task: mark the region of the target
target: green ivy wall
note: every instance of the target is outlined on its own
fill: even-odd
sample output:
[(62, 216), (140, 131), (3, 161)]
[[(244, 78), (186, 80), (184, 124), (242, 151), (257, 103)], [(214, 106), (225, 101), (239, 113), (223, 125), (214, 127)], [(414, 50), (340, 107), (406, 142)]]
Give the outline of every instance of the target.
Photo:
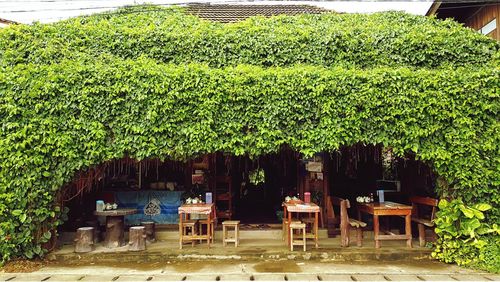
[[(467, 206), (481, 202), (492, 206), (481, 220), (481, 226), (491, 228), (500, 218), (500, 142), (499, 101), (500, 93), (499, 44), (456, 23), (398, 13), (382, 13), (370, 15), (334, 14), (249, 19), (241, 23), (225, 24), (209, 22), (187, 15), (179, 8), (168, 9), (151, 6), (141, 6), (112, 13), (79, 18), (48, 25), (15, 26), (0, 30), (0, 118), (2, 122), (0, 134), (0, 251), (2, 262), (15, 257), (34, 257), (44, 254), (41, 244), (51, 238), (49, 230), (60, 224), (61, 208), (55, 205), (55, 193), (79, 171), (109, 160), (127, 156), (135, 158), (185, 159), (204, 153), (223, 151), (235, 154), (259, 155), (277, 151), (285, 144), (306, 155), (360, 142), (390, 146), (399, 154), (415, 152), (419, 159), (430, 164), (444, 180), (438, 191), (443, 197), (462, 199)], [(467, 262), (460, 253), (446, 254), (444, 260), (498, 271), (497, 250), (489, 246), (473, 246), (465, 241), (477, 258)], [(468, 239), (456, 235), (439, 241), (437, 252), (442, 254), (445, 243)], [(488, 232), (477, 235), (480, 240), (498, 240), (498, 233)]]

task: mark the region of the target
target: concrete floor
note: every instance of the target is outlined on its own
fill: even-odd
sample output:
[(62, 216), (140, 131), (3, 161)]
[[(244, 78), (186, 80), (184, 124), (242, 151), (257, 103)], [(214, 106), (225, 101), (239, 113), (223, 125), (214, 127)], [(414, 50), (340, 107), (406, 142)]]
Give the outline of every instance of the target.
[(438, 262), (430, 258), (431, 249), (418, 247), (418, 242), (414, 240), (414, 248), (407, 248), (404, 241), (383, 241), (381, 249), (375, 249), (372, 234), (366, 231), (363, 247), (341, 248), (339, 238), (327, 238), (325, 234), (321, 236), (319, 249), (315, 249), (311, 242), (306, 252), (298, 250), (290, 252), (282, 240), (280, 231), (272, 230), (259, 230), (241, 234), (241, 246), (237, 248), (231, 246), (223, 247), (220, 241), (220, 233), (216, 233), (216, 242), (209, 250), (205, 244), (187, 245), (179, 251), (176, 232), (165, 233), (159, 232), (158, 241), (147, 245), (147, 251), (129, 252), (127, 246), (115, 249), (107, 249), (99, 244), (93, 252), (82, 254), (73, 253), (73, 244), (67, 244), (47, 257), (52, 261), (48, 265), (32, 273), (0, 273), (0, 281), (254, 281), (426, 281), (500, 281), (500, 276), (466, 269)]

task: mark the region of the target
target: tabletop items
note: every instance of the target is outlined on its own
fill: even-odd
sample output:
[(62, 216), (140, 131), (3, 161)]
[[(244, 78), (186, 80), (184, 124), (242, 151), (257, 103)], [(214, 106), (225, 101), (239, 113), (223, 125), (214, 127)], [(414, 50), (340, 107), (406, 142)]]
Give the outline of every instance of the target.
[(101, 212), (105, 210), (115, 210), (118, 208), (118, 204), (116, 203), (103, 203), (105, 202), (101, 200), (97, 200), (96, 203), (96, 211)]

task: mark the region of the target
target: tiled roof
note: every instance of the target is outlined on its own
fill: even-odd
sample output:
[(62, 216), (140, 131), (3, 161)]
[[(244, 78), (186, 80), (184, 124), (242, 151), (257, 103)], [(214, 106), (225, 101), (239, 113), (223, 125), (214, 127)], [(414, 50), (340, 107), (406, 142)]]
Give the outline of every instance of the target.
[(196, 15), (203, 19), (227, 23), (230, 22), (234, 22), (243, 20), (252, 16), (264, 16), (268, 17), (276, 15), (287, 15), (310, 14), (318, 14), (328, 12), (328, 10), (313, 6), (305, 5), (241, 5), (219, 4), (192, 4), (188, 6), (187, 12), (191, 14)]

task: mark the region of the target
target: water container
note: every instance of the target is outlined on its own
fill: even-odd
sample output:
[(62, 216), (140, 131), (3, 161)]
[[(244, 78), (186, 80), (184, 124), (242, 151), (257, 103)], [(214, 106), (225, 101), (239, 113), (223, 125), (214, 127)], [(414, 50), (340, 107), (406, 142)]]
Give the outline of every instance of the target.
[(377, 190), (377, 194), (379, 198), (379, 202), (381, 203), (384, 202), (384, 190)]
[(96, 203), (96, 210), (97, 212), (101, 212), (104, 211), (104, 207), (105, 207), (104, 201), (100, 200), (97, 200)]
[(311, 199), (311, 197), (310, 192), (305, 192), (304, 195), (304, 202), (306, 203), (310, 203)]
[(206, 195), (205, 202), (208, 204), (212, 203), (212, 194), (211, 192), (207, 192)]

